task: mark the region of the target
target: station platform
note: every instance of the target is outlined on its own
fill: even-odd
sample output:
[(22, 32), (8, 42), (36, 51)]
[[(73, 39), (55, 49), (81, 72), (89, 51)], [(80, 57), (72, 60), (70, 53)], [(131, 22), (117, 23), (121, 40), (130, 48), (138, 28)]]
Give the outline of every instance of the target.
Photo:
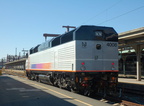
[(125, 92), (128, 92), (138, 94), (140, 95), (144, 95), (144, 80), (142, 79), (141, 81), (137, 81), (137, 79), (127, 78), (118, 78), (118, 87), (122, 89), (124, 93)]
[(118, 82), (123, 83), (133, 84), (144, 85), (144, 80), (138, 81), (136, 80), (138, 79), (126, 78), (118, 78)]

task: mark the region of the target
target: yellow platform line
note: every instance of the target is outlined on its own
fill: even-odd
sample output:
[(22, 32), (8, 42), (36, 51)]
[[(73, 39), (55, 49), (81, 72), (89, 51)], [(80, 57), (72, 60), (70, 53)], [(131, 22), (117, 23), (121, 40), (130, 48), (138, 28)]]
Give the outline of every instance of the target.
[[(38, 84), (36, 84), (32, 82), (29, 82), (32, 84), (40, 87), (53, 92), (67, 98), (72, 99), (80, 103), (84, 104), (88, 106), (94, 106), (90, 104), (89, 104), (78, 99), (72, 98), (74, 97), (68, 96), (66, 95), (51, 89), (40, 85)], [(24, 83), (29, 84), (28, 82), (20, 80)], [(18, 80), (20, 79), (16, 78), (13, 77), (13, 78)], [(11, 77), (13, 76), (9, 76)], [(32, 85), (31, 84), (31, 86), (32, 86)]]
[(72, 99), (76, 101), (86, 105), (89, 106), (94, 106), (92, 105), (87, 103), (80, 100), (74, 98), (66, 95), (58, 92), (54, 90), (50, 89), (40, 85), (32, 83), (33, 84), (40, 87), (48, 90), (58, 94), (67, 98)]

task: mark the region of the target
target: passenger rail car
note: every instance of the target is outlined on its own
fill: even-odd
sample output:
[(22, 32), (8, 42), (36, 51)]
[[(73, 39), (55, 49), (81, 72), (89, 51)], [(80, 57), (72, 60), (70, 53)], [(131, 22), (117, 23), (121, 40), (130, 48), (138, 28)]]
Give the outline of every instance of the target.
[(109, 95), (112, 91), (116, 90), (118, 75), (118, 35), (114, 29), (110, 27), (106, 27), (94, 26), (83, 25), (67, 33), (63, 34), (35, 47), (35, 48), (30, 49), (30, 53), (28, 58), (26, 62), (26, 72), (29, 79), (33, 79), (39, 81), (43, 81), (53, 85), (58, 86), (61, 88), (65, 88), (69, 89), (73, 91), (78, 91), (83, 93), (86, 95), (88, 95), (93, 92), (104, 93), (108, 93)]

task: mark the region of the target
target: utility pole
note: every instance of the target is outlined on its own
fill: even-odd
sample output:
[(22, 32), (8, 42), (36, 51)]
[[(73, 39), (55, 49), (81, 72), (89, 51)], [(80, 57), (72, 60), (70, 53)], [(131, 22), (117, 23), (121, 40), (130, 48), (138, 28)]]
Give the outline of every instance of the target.
[(77, 28), (74, 26), (62, 26), (62, 27), (67, 29), (68, 30), (65, 32), (69, 32), (69, 29), (72, 28)]
[(24, 56), (25, 56), (26, 51), (28, 54), (28, 50), (25, 50), (24, 47), (22, 51)]
[(15, 48), (15, 55), (13, 59), (16, 60), (17, 60), (17, 48)]
[(2, 64), (2, 69), (4, 65), (4, 60), (3, 59), (1, 60)]

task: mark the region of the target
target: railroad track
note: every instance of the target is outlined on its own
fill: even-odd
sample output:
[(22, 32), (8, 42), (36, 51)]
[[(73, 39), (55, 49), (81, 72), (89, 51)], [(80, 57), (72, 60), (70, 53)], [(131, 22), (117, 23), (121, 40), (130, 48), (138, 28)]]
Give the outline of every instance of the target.
[(123, 88), (123, 93), (128, 93), (140, 95), (144, 96), (144, 92), (143, 91), (131, 89), (127, 88)]
[(122, 100), (121, 105), (128, 106), (144, 106), (144, 105), (131, 102), (130, 101)]
[(107, 97), (102, 101), (106, 101), (112, 103), (113, 103), (114, 106), (144, 106), (143, 104), (136, 103), (132, 101), (124, 99), (125, 98), (117, 98), (111, 97)]

